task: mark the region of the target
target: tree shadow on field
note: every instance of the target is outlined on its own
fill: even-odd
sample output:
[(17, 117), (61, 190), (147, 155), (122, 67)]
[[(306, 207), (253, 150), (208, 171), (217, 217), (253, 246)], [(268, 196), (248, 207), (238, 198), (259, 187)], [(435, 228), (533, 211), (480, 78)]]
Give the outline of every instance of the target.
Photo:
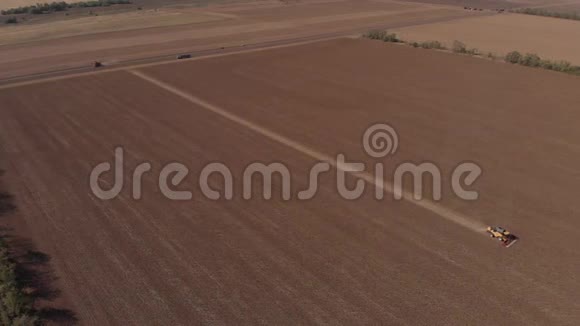
[[(25, 291), (35, 300), (41, 300), (51, 302), (58, 299), (62, 293), (52, 285), (59, 279), (54, 274), (50, 265), (51, 257), (45, 253), (38, 251), (31, 240), (13, 237), (10, 240), (11, 245), (17, 249), (14, 258), (18, 263), (16, 269), (16, 273), (20, 284)], [(78, 321), (73, 311), (67, 309), (63, 309), (51, 307), (43, 307), (37, 310), (38, 316), (42, 321), (47, 322), (68, 325), (76, 324)]]
[[(16, 210), (16, 207), (13, 202), (13, 196), (10, 194), (0, 189), (0, 217), (5, 215), (11, 213)], [(5, 170), (0, 170), (0, 177), (1, 177), (5, 174)], [(1, 182), (0, 185), (1, 187)]]
[[(18, 284), (23, 292), (36, 302), (39, 300), (46, 302), (51, 302), (57, 299), (60, 295), (60, 291), (52, 286), (57, 279), (49, 264), (51, 257), (45, 253), (38, 251), (31, 240), (19, 237), (14, 235), (11, 229), (4, 227), (0, 227), (0, 237), (5, 240), (9, 247), (11, 259), (16, 263), (15, 271)], [(42, 324), (48, 323), (53, 324), (71, 325), (76, 324), (78, 320), (73, 312), (67, 309), (62, 309), (50, 307), (41, 307), (35, 310)], [(0, 218), (16, 211), (17, 208), (14, 202), (14, 197), (0, 188)], [(5, 171), (0, 170), (0, 177), (4, 175)], [(0, 187), (2, 187), (2, 180), (0, 179)]]
[[(14, 212), (16, 209), (13, 196), (7, 192), (4, 191), (0, 188), (0, 216), (1, 217), (10, 213)], [(0, 177), (2, 177), (5, 173), (5, 171), (0, 169)], [(0, 187), (2, 186), (0, 182)]]
[(0, 191), (0, 216), (13, 212), (16, 208), (16, 207), (13, 203), (13, 198), (10, 194), (3, 192)]

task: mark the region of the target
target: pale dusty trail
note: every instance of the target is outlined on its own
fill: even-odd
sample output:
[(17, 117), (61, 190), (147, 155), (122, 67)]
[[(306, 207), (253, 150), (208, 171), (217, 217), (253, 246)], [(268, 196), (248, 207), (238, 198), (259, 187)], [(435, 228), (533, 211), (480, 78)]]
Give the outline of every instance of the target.
[[(292, 149), (317, 160), (327, 162), (335, 168), (350, 174), (390, 194), (395, 193), (395, 186), (390, 182), (376, 178), (366, 172), (354, 172), (349, 169), (348, 164), (339, 164), (336, 159), (290, 139), (266, 128), (229, 112), (224, 109), (207, 102), (191, 94), (177, 88), (171, 85), (137, 70), (129, 70), (132, 74), (138, 77), (170, 92), (194, 104), (221, 116), (227, 119), (251, 130)], [(415, 200), (412, 193), (402, 190), (402, 198), (411, 203), (474, 232), (484, 233), (486, 226), (464, 215), (454, 211), (427, 199)]]

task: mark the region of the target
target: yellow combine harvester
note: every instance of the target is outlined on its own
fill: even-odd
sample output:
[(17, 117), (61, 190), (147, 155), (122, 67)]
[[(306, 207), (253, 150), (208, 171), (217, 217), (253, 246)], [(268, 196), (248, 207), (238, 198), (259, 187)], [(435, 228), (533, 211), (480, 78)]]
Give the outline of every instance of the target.
[(518, 237), (512, 234), (507, 230), (502, 227), (498, 226), (490, 226), (487, 228), (487, 232), (490, 233), (490, 237), (495, 238), (502, 242), (505, 247), (509, 247), (518, 241)]

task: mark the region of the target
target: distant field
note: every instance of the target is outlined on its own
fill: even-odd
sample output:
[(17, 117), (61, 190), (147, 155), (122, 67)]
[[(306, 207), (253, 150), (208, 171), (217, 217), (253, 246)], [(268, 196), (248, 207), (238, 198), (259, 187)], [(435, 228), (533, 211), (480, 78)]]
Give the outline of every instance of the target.
[(442, 5), (450, 5), (464, 7), (463, 6), (487, 9), (505, 9), (525, 7), (533, 7), (549, 5), (556, 5), (562, 3), (568, 3), (571, 1), (561, 0), (406, 0), (412, 2), (428, 3)]
[(575, 21), (518, 14), (503, 14), (499, 15), (458, 20), (427, 25), (406, 27), (396, 30), (403, 39), (416, 41), (437, 40), (450, 44), (455, 40), (459, 40), (471, 47), (475, 47), (484, 52), (491, 52), (501, 55), (513, 50), (536, 53), (545, 58), (556, 60), (566, 60), (576, 64), (580, 64), (580, 43), (576, 42), (580, 37), (580, 23)]
[(542, 9), (550, 12), (567, 13), (571, 13), (575, 12), (580, 14), (580, 0), (579, 1), (578, 3), (561, 5), (556, 5), (544, 7), (540, 8)]
[[(34, 5), (38, 3), (51, 2), (53, 1), (28, 0), (4, 0), (0, 1), (0, 9), (5, 9), (18, 7), (25, 6)], [(82, 0), (67, 0), (65, 1), (69, 3), (79, 2)]]
[[(170, 5), (182, 5), (205, 6), (211, 4), (233, 3), (238, 2), (245, 2), (257, 1), (268, 2), (263, 0), (132, 0), (132, 4), (136, 5), (150, 7), (160, 7)], [(64, 1), (68, 3), (72, 3), (86, 1), (91, 1), (89, 0), (0, 0), (0, 9), (15, 8), (17, 7), (34, 5), (38, 3), (52, 2), (57, 1)]]
[(120, 31), (156, 27), (200, 23), (221, 20), (225, 18), (207, 13), (184, 10), (179, 11), (167, 9), (161, 10), (151, 10), (131, 12), (100, 16), (93, 16), (76, 18), (68, 20), (60, 20), (39, 24), (12, 26), (3, 29), (0, 35), (0, 45), (18, 42), (23, 42), (39, 40), (45, 40), (54, 38), (113, 31)]
[(502, 8), (504, 9), (518, 7), (518, 4), (510, 1), (504, 0), (491, 0), (487, 1), (483, 0), (407, 0), (413, 2), (428, 3), (442, 5), (450, 5), (463, 7), (464, 6), (479, 8), (490, 9), (498, 9)]

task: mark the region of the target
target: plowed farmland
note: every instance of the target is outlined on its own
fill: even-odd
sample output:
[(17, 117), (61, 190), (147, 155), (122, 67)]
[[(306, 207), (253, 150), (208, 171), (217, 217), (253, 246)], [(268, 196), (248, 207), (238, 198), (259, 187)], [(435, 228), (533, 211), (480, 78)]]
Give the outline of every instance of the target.
[[(13, 194), (17, 210), (3, 219), (25, 225), (13, 231), (34, 240), (40, 250), (49, 254), (65, 300), (83, 324), (286, 324), (575, 325), (580, 318), (577, 241), (580, 205), (576, 197), (580, 162), (578, 92), (580, 81), (577, 77), (450, 54), (364, 40), (340, 39), (333, 41), (85, 75), (72, 78), (0, 87), (0, 155), (6, 189)], [(334, 157), (341, 152), (351, 161), (365, 161), (368, 174), (377, 160), (367, 157), (360, 142), (364, 129), (376, 122), (388, 122), (400, 135), (399, 151), (384, 160), (387, 180), (398, 163), (430, 161), (438, 165), (444, 177), (444, 197), (431, 208), (411, 201), (375, 200), (370, 186), (359, 200), (343, 200), (336, 191), (336, 169), (320, 177), (318, 194), (310, 200), (298, 200), (293, 191), (307, 188), (310, 167), (322, 156)], [(244, 200), (241, 195), (243, 169), (252, 162), (282, 162), (291, 170), (292, 200), (281, 199), (281, 181), (274, 177), (274, 198)], [(101, 162), (113, 162), (114, 148), (121, 146), (124, 151), (124, 187), (118, 197), (107, 201), (96, 198), (88, 185), (91, 169)], [(232, 200), (204, 198), (197, 179), (205, 164), (220, 161), (232, 171), (235, 191)], [(485, 173), (470, 188), (481, 193), (477, 201), (462, 201), (449, 191), (451, 170), (464, 160), (478, 163)], [(169, 162), (180, 162), (189, 168), (189, 176), (172, 190), (192, 190), (192, 200), (172, 201), (162, 195), (157, 184), (161, 168)], [(501, 224), (520, 236), (520, 241), (508, 250), (486, 236), (482, 228), (489, 224)], [(153, 169), (143, 176), (142, 199), (132, 199), (133, 169), (142, 162), (149, 162)], [(107, 173), (100, 182), (104, 187), (112, 185), (114, 175)], [(213, 188), (220, 189), (221, 179), (209, 179)], [(253, 194), (259, 194), (261, 183), (252, 183)], [(357, 179), (352, 174), (346, 180), (351, 187)]]

